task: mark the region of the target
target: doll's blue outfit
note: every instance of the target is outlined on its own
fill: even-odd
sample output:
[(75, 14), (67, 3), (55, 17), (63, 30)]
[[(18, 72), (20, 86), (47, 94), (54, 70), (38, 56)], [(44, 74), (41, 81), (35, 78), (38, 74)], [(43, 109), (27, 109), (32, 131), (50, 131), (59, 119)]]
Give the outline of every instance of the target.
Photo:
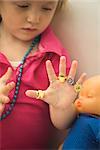
[(100, 118), (98, 117), (91, 116), (89, 115), (81, 114), (76, 120), (71, 129), (69, 133), (64, 142), (63, 149), (64, 150), (100, 150)]

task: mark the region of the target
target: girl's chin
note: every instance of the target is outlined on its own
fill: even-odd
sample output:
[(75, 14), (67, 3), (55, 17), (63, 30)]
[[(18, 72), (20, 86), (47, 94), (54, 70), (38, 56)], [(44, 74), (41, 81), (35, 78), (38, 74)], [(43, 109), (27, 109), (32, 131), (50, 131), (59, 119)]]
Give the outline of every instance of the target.
[(28, 37), (29, 36), (25, 37), (17, 37), (17, 39), (24, 42), (28, 42), (33, 40), (34, 38), (35, 37), (37, 36)]
[(31, 34), (32, 33), (28, 34), (24, 34), (20, 33), (22, 34), (15, 34), (15, 38), (21, 41), (25, 41), (23, 42), (28, 41), (30, 41), (34, 39), (38, 34), (39, 33), (35, 33)]

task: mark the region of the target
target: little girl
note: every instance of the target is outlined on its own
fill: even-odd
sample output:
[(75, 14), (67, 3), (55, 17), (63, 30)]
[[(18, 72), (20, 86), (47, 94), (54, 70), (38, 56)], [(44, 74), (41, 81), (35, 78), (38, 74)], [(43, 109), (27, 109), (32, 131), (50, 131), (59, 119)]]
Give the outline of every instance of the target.
[[(50, 145), (51, 141), (55, 138), (56, 133), (59, 133), (55, 127), (61, 129), (68, 128), (76, 116), (74, 108), (72, 106), (72, 102), (76, 99), (76, 94), (72, 85), (75, 77), (77, 66), (77, 61), (73, 61), (70, 70), (70, 59), (67, 51), (63, 47), (60, 42), (54, 34), (51, 28), (50, 29), (50, 24), (56, 12), (61, 9), (62, 5), (67, 0), (10, 0), (8, 1), (4, 0), (0, 0), (0, 150), (22, 150), (44, 149), (55, 148)], [(77, 82), (82, 83), (84, 79), (84, 73)], [(68, 78), (65, 76), (68, 75)]]

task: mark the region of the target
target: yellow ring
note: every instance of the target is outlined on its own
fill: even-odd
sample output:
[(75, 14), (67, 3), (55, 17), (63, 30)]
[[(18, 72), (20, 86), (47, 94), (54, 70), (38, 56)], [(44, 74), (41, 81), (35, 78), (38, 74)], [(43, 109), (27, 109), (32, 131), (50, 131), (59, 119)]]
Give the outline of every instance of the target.
[(67, 76), (61, 75), (60, 76), (59, 74), (58, 79), (61, 83), (63, 83), (67, 80)]
[(77, 82), (74, 86), (74, 89), (76, 93), (79, 93), (82, 87), (82, 85), (78, 83)]
[(45, 95), (44, 91), (40, 90), (36, 91), (36, 98), (39, 99), (43, 99)]
[(0, 100), (0, 104), (3, 104), (2, 100)]

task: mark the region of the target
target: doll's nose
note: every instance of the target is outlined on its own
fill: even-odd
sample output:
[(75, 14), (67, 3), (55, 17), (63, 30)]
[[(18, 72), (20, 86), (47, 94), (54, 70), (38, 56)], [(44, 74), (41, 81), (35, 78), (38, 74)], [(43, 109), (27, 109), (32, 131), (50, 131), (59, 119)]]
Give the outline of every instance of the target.
[(85, 97), (80, 95), (79, 98), (80, 101), (83, 101)]
[(78, 100), (74, 103), (77, 103), (75, 104), (77, 108), (78, 106), (78, 108), (82, 106), (82, 104), (80, 100)]
[(76, 99), (76, 101), (74, 103), (75, 108), (78, 110), (82, 107), (82, 103), (80, 99)]

